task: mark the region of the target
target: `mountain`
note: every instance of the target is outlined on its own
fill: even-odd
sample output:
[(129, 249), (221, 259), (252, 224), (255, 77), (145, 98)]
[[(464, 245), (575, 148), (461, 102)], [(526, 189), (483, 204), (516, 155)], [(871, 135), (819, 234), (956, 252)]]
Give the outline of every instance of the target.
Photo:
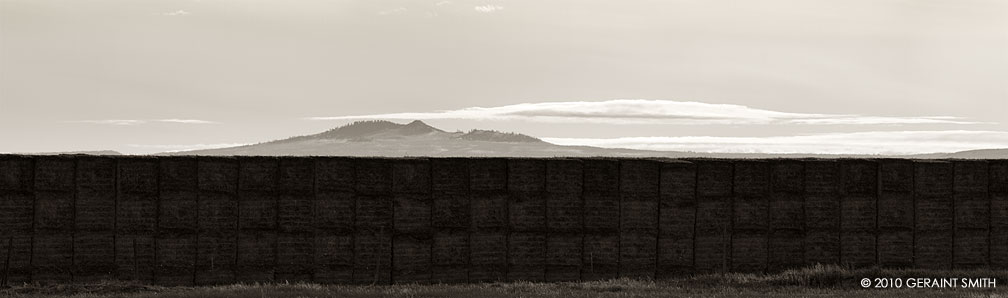
[(392, 157), (415, 156), (446, 157), (585, 157), (600, 156), (623, 157), (662, 157), (675, 158), (692, 157), (715, 158), (870, 158), (890, 157), (911, 158), (1008, 158), (1008, 149), (978, 150), (961, 152), (898, 156), (862, 155), (796, 154), (726, 153), (708, 153), (601, 148), (586, 146), (565, 146), (549, 143), (534, 137), (518, 133), (476, 129), (465, 132), (448, 132), (428, 125), (419, 120), (404, 124), (378, 120), (356, 122), (316, 134), (292, 137), (263, 143), (227, 148), (165, 153), (169, 155), (251, 155), (274, 156), (377, 156)]

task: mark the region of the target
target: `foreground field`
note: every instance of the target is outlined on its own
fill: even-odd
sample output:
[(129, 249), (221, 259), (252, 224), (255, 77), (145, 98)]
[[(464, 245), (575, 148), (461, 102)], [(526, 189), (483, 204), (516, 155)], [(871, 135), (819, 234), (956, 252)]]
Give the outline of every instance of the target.
[[(223, 297), (352, 297), (556, 297), (813, 297), (1008, 297), (1008, 271), (975, 270), (967, 271), (886, 270), (873, 269), (848, 270), (833, 266), (817, 266), (775, 274), (711, 274), (657, 281), (622, 279), (604, 281), (543, 283), (523, 282), (445, 285), (439, 284), (377, 285), (325, 285), (298, 283), (260, 284), (244, 284), (198, 287), (160, 287), (128, 282), (108, 282), (88, 284), (68, 284), (54, 285), (26, 284), (0, 290), (0, 297), (26, 298), (31, 297), (147, 297), (170, 298)], [(997, 281), (994, 288), (964, 288), (956, 287), (934, 288), (910, 288), (906, 286), (896, 289), (863, 288), (859, 283), (862, 278), (993, 278)]]

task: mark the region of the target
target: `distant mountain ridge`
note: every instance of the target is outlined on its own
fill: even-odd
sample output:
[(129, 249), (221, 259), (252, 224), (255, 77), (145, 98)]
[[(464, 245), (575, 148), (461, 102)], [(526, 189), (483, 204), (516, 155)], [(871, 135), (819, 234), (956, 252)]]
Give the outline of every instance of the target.
[(382, 120), (370, 120), (354, 122), (319, 133), (236, 147), (165, 153), (169, 155), (251, 155), (274, 156), (364, 156), (387, 157), (421, 156), (438, 157), (644, 157), (658, 157), (679, 158), (690, 157), (713, 158), (878, 158), (882, 157), (936, 159), (967, 159), (1008, 158), (1008, 149), (975, 150), (952, 153), (942, 153), (892, 156), (856, 154), (775, 154), (753, 153), (713, 153), (645, 150), (556, 145), (531, 136), (518, 133), (474, 129), (467, 132), (448, 132), (431, 126), (418, 120), (403, 124)]

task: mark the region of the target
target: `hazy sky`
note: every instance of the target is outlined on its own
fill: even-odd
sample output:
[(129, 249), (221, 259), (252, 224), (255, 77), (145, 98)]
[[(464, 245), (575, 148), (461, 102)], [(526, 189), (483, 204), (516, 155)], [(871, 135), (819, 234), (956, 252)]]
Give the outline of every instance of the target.
[[(1008, 1), (949, 0), (737, 1), (714, 0), (606, 1), (457, 0), (405, 1), (352, 0), (143, 0), (0, 0), (0, 153), (110, 149), (132, 154), (257, 142), (315, 132), (360, 119), (422, 120), (446, 130), (482, 128), (521, 132), (560, 143), (642, 148), (729, 151), (824, 151), (820, 144), (875, 144), (896, 152), (920, 152), (1008, 146)], [(878, 152), (856, 147), (847, 151)], [(879, 141), (905, 140), (897, 145)]]

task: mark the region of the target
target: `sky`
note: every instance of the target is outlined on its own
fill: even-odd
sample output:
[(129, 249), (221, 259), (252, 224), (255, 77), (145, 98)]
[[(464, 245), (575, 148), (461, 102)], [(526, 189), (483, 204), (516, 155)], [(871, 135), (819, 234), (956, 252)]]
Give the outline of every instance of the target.
[(333, 0), (147, 0), (0, 0), (0, 152), (35, 152), (109, 150), (137, 154), (239, 145), (314, 133), (362, 119), (387, 119), (403, 123), (418, 119), (445, 130), (491, 129), (520, 132), (560, 144), (649, 149), (717, 152), (822, 153), (920, 153), (1008, 147), (1008, 1), (960, 0), (778, 0), (756, 1), (702, 0), (536, 0)]

